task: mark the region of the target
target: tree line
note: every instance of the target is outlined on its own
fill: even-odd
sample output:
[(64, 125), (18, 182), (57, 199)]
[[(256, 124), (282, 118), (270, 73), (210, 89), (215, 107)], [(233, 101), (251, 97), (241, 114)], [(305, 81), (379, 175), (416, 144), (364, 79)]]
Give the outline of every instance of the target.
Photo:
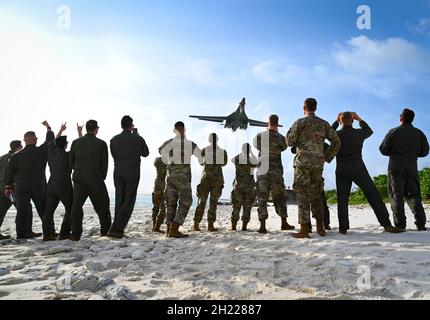
[[(430, 201), (430, 168), (425, 168), (419, 172), (421, 189), (421, 193), (423, 201)], [(373, 178), (374, 181), (385, 203), (389, 203), (388, 190), (388, 175), (380, 175)], [(362, 190), (357, 187), (351, 192), (350, 201), (350, 205), (368, 204), (368, 202)], [(328, 190), (326, 192), (327, 200), (328, 204), (337, 204), (337, 190)]]

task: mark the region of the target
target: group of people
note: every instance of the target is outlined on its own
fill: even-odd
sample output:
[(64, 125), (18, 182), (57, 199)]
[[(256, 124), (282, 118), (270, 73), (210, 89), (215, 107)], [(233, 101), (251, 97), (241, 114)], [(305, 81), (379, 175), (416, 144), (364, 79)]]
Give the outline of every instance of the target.
[[(308, 97), (304, 104), (304, 117), (295, 122), (285, 137), (279, 133), (279, 116), (270, 116), (267, 130), (257, 135), (252, 143), (258, 151), (258, 157), (254, 156), (251, 144), (245, 143), (240, 154), (230, 160), (237, 168), (231, 196), (233, 206), (231, 229), (236, 231), (242, 209), (242, 230), (246, 231), (251, 218), (251, 209), (258, 200), (259, 233), (267, 234), (266, 221), (269, 216), (267, 207), (270, 197), (281, 220), (281, 230), (295, 230), (288, 222), (286, 186), (281, 154), (290, 147), (295, 154), (293, 187), (298, 203), (300, 231), (291, 235), (296, 238), (309, 238), (312, 231), (311, 214), (316, 221), (316, 232), (323, 237), (330, 228), (330, 217), (325, 198), (323, 172), (325, 162), (329, 163), (336, 157), (337, 161), (336, 176), (338, 203), (339, 233), (346, 234), (350, 228), (348, 216), (348, 203), (353, 182), (362, 189), (384, 230), (391, 233), (405, 232), (406, 227), (405, 198), (415, 217), (415, 223), (419, 231), (426, 231), (426, 216), (422, 203), (417, 163), (418, 158), (429, 155), (429, 144), (424, 133), (412, 125), (415, 115), (412, 110), (405, 109), (400, 116), (401, 125), (388, 133), (380, 147), (381, 154), (390, 157), (388, 172), (389, 195), (394, 218), (394, 226), (390, 220), (389, 213), (363, 161), (362, 150), (364, 141), (373, 134), (370, 126), (354, 112), (342, 112), (332, 125), (316, 116), (317, 100)], [(16, 224), (17, 237), (23, 239), (41, 236), (32, 231), (32, 199), (43, 224), (43, 240), (69, 239), (79, 241), (82, 234), (83, 206), (89, 197), (100, 220), (101, 235), (117, 239), (123, 238), (125, 230), (134, 209), (140, 177), (141, 158), (149, 155), (148, 147), (135, 128), (131, 117), (125, 116), (121, 122), (123, 132), (111, 139), (110, 148), (115, 164), (114, 176), (115, 190), (115, 217), (112, 225), (109, 198), (105, 182), (108, 170), (108, 148), (106, 143), (96, 137), (99, 129), (96, 121), (91, 120), (86, 123), (87, 134), (83, 137), (81, 125), (77, 127), (79, 137), (67, 152), (67, 137), (62, 135), (66, 128), (64, 123), (56, 137), (47, 122), (42, 123), (47, 127), (46, 141), (38, 148), (35, 132), (29, 132), (24, 135), (25, 149), (18, 140), (10, 144), (11, 151), (0, 159), (0, 188), (5, 190), (0, 196), (0, 227), (6, 213), (14, 203), (17, 209)], [(209, 207), (207, 215), (209, 233), (218, 231), (215, 227), (217, 208), (224, 186), (223, 167), (229, 163), (227, 152), (218, 145), (218, 136), (214, 133), (209, 136), (209, 146), (201, 149), (187, 137), (184, 122), (177, 122), (174, 127), (175, 137), (162, 144), (154, 163), (157, 173), (153, 195), (153, 231), (164, 233), (170, 238), (185, 238), (189, 236), (180, 231), (194, 202), (191, 184), (191, 158), (195, 156), (203, 167), (202, 177), (197, 189), (198, 204), (195, 211), (193, 231), (199, 232), (208, 201)], [(64, 204), (65, 213), (60, 233), (56, 234), (53, 216), (60, 201)], [(45, 171), (48, 162), (51, 175), (46, 185)], [(360, 129), (353, 128), (354, 121), (359, 121)], [(167, 231), (160, 230), (163, 224), (167, 225)]]

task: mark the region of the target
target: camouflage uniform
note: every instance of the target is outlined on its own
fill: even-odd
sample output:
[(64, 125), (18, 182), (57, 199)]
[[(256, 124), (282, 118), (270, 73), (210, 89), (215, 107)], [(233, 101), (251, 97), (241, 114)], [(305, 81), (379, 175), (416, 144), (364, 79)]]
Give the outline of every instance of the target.
[(199, 223), (202, 221), (208, 198), (210, 193), (210, 207), (208, 211), (208, 222), (213, 223), (216, 221), (216, 212), (219, 198), (221, 197), (224, 186), (224, 179), (222, 169), (223, 166), (227, 165), (228, 161), (227, 152), (219, 147), (210, 146), (202, 150), (202, 159), (204, 168), (200, 184), (197, 187), (198, 205), (196, 209), (194, 221), (195, 223)]
[(257, 157), (241, 154), (232, 159), (232, 161), (236, 168), (236, 177), (233, 186), (233, 190), (231, 194), (233, 207), (232, 218), (231, 217), (232, 223), (237, 223), (240, 218), (240, 211), (243, 206), (243, 211), (242, 220), (245, 224), (249, 223), (251, 216), (251, 211), (255, 201), (256, 196), (255, 185), (255, 179), (254, 177), (255, 169), (258, 165)]
[(281, 157), (281, 153), (287, 149), (287, 145), (283, 136), (276, 131), (272, 130), (269, 130), (262, 133), (258, 134), (254, 140), (254, 145), (257, 150), (259, 150), (259, 158), (260, 166), (257, 172), (257, 193), (259, 208), (258, 207), (259, 219), (261, 221), (268, 219), (267, 205), (270, 193), (271, 193), (277, 214), (282, 218), (287, 218), (286, 189), (283, 176), (284, 172)]
[[(299, 224), (310, 224), (310, 215), (311, 205), (316, 219), (323, 219), (323, 204), (322, 193), (324, 189), (324, 181), (322, 177), (324, 165), (325, 161), (331, 162), (341, 147), (341, 142), (335, 130), (325, 121), (319, 118), (314, 115), (310, 115), (296, 121), (288, 133), (286, 139), (288, 146), (293, 147), (297, 147), (297, 154), (294, 161), (294, 168), (295, 172), (293, 188), (297, 195), (299, 211)], [(332, 143), (324, 154), (324, 143), (326, 139)]]
[(154, 165), (156, 169), (157, 174), (154, 186), (154, 190), (152, 194), (153, 210), (153, 214), (152, 216), (154, 222), (159, 219), (164, 221), (166, 216), (166, 202), (165, 193), (164, 193), (166, 185), (167, 165), (163, 161), (161, 157), (155, 158)]
[(201, 159), (201, 152), (195, 143), (186, 139), (185, 137), (178, 136), (173, 139), (167, 141), (160, 147), (159, 151), (162, 156), (163, 162), (167, 164), (167, 173), (165, 194), (167, 202), (167, 218), (166, 222), (168, 225), (175, 224), (181, 226), (183, 225), (188, 214), (193, 201), (191, 183), (191, 156), (193, 155)]

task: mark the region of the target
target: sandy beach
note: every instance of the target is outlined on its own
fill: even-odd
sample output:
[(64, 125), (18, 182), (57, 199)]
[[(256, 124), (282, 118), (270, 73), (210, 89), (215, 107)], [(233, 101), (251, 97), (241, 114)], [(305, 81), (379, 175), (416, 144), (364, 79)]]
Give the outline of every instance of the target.
[[(190, 233), (190, 238), (183, 240), (167, 239), (162, 235), (151, 234), (151, 210), (136, 208), (127, 230), (128, 239), (116, 241), (99, 237), (98, 219), (91, 208), (85, 211), (84, 236), (81, 242), (62, 241), (43, 243), (40, 239), (24, 242), (6, 240), (0, 243), (0, 299), (26, 299), (39, 300), (62, 299), (193, 299), (243, 299), (247, 300), (262, 299), (430, 299), (430, 232), (416, 233), (411, 212), (407, 211), (409, 232), (395, 235), (382, 232), (369, 206), (353, 207), (350, 212), (352, 231), (346, 236), (338, 234), (336, 208), (331, 206), (333, 231), (329, 232), (326, 238), (321, 238), (314, 233), (312, 239), (298, 241), (289, 236), (289, 232), (280, 231), (280, 222), (272, 207), (268, 223), (269, 235), (257, 234), (258, 226), (257, 213), (254, 207), (249, 232), (230, 232), (230, 221), (231, 207), (224, 206), (219, 209), (217, 226), (221, 229), (219, 233), (191, 233), (191, 225), (194, 212), (190, 212), (184, 230)], [(10, 211), (2, 229), (3, 233), (15, 235), (14, 212)], [(297, 206), (289, 206), (289, 222), (297, 225)], [(58, 227), (63, 212), (60, 208), (55, 215)], [(41, 230), (40, 220), (36, 217), (34, 231)]]

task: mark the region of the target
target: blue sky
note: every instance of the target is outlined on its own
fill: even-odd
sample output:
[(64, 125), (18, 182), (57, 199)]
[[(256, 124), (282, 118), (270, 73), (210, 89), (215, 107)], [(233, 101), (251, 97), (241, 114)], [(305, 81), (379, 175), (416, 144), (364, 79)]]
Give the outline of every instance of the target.
[[(172, 135), (171, 126), (177, 120), (184, 120), (188, 126), (189, 137), (203, 147), (210, 132), (216, 131), (232, 157), (239, 151), (241, 142), (252, 139), (259, 130), (254, 129), (234, 134), (216, 125), (197, 122), (186, 117), (190, 114), (223, 115), (233, 111), (241, 97), (247, 97), (249, 117), (263, 120), (272, 113), (279, 113), (285, 131), (302, 113), (303, 100), (310, 95), (316, 97), (320, 104), (319, 115), (331, 123), (340, 111), (352, 110), (358, 112), (374, 129), (375, 135), (366, 143), (364, 153), (371, 175), (377, 175), (386, 172), (387, 159), (379, 155), (378, 148), (386, 132), (398, 124), (398, 116), (404, 107), (412, 107), (417, 113), (416, 125), (428, 134), (430, 116), (428, 110), (430, 75), (430, 0), (399, 1), (379, 0), (372, 1), (328, 0), (277, 1), (237, 0), (205, 1), (20, 1), (2, 0), (0, 4), (0, 35), (4, 44), (0, 53), (0, 84), (4, 89), (0, 95), (0, 104), (21, 120), (19, 125), (13, 125), (5, 116), (0, 119), (4, 132), (0, 140), (6, 151), (8, 142), (30, 128), (44, 134), (37, 124), (46, 118), (57, 128), (62, 121), (69, 121), (69, 139), (75, 137), (74, 124), (94, 117), (100, 121), (102, 139), (108, 140), (117, 132), (119, 119), (124, 114), (131, 114), (153, 153), (144, 163), (141, 192), (150, 193), (154, 172), (152, 164), (158, 146)], [(363, 4), (369, 5), (372, 11), (372, 30), (360, 30), (356, 28), (357, 7)], [(56, 8), (63, 3), (71, 7), (72, 28), (67, 31), (58, 30)], [(286, 185), (292, 184), (292, 156), (287, 152), (284, 156)], [(228, 196), (233, 178), (233, 166), (225, 169), (226, 185), (224, 196)], [(334, 187), (334, 164), (326, 167), (327, 188)], [(193, 185), (198, 183), (201, 169), (194, 163)], [(430, 165), (428, 159), (420, 160), (421, 167)]]

